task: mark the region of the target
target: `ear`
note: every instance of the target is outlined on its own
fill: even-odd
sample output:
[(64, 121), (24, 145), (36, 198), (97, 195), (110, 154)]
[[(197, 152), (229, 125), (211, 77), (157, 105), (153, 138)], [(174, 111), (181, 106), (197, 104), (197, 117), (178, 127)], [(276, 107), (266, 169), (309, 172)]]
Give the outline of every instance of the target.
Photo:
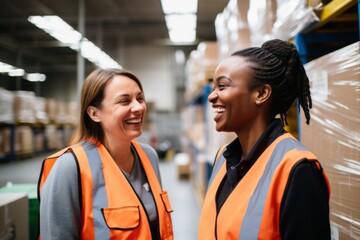
[(96, 107), (92, 106), (88, 106), (87, 109), (87, 113), (91, 119), (95, 122), (101, 122), (101, 119), (98, 113), (98, 109)]
[(272, 89), (270, 85), (269, 84), (265, 84), (263, 85), (258, 87), (256, 94), (257, 94), (256, 97), (255, 101), (256, 105), (260, 105), (269, 100), (272, 92)]

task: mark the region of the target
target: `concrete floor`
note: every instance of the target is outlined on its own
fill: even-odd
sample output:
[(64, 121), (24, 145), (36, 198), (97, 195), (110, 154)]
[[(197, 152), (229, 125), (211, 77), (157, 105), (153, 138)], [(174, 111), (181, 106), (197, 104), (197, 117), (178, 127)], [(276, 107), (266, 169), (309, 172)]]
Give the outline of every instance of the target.
[[(171, 203), (174, 210), (172, 217), (174, 236), (174, 240), (197, 240), (197, 231), (200, 212), (199, 202), (196, 199), (193, 187), (189, 180), (179, 179), (177, 173), (176, 165), (171, 161), (160, 161), (160, 168), (163, 188), (168, 191)], [(38, 179), (38, 175), (41, 167), (42, 160), (45, 156), (40, 156), (35, 158), (18, 160), (12, 162), (0, 163), (0, 187), (5, 186), (8, 182), (17, 183), (37, 183)]]

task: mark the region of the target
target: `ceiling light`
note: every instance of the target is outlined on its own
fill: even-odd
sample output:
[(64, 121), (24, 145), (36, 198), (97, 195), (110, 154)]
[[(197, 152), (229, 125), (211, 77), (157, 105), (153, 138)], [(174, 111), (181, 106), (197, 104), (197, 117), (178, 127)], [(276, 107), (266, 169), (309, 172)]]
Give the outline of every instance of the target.
[(166, 24), (169, 32), (170, 40), (174, 42), (191, 42), (195, 41), (196, 37), (196, 15), (194, 14), (176, 14), (172, 15), (166, 15), (165, 18)]
[[(67, 45), (72, 49), (76, 51), (80, 50), (80, 54), (85, 58), (102, 68), (105, 66), (109, 66), (118, 68), (122, 68), (119, 64), (89, 40), (83, 37), (80, 33), (75, 30), (58, 16), (29, 16), (28, 21), (32, 23), (36, 26), (43, 30), (56, 39), (61, 42)], [(104, 58), (104, 54), (106, 55)]]
[(8, 73), (9, 76), (15, 77), (20, 76), (24, 76), (25, 72), (24, 69), (16, 68), (12, 68)]
[(0, 73), (8, 73), (8, 75), (13, 77), (24, 76), (24, 79), (34, 82), (37, 81), (45, 81), (46, 77), (44, 74), (36, 73), (26, 73), (24, 69), (21, 69), (13, 66), (6, 63), (0, 62)]
[(14, 68), (13, 66), (5, 63), (0, 62), (0, 73), (8, 73), (10, 70)]
[(179, 14), (175, 14), (173, 15), (166, 15), (165, 18), (166, 23), (168, 30), (170, 30), (178, 28), (187, 28), (192, 30), (196, 29), (196, 15), (194, 14), (185, 14), (177, 15)]
[(183, 13), (195, 13), (197, 12), (198, 2), (197, 0), (185, 0), (187, 1), (179, 0), (161, 0), (161, 2), (164, 14)]
[(187, 29), (174, 29), (169, 31), (170, 40), (174, 42), (191, 42), (195, 41), (196, 37), (196, 32), (195, 30)]
[(165, 17), (166, 24), (168, 29), (170, 40), (174, 42), (185, 42), (187, 43), (195, 41), (196, 37), (196, 20), (197, 20), (196, 16), (198, 4), (198, 0), (188, 0), (184, 1), (180, 0), (161, 0), (163, 10)]
[(52, 36), (61, 42), (65, 44), (70, 44), (70, 45), (78, 43), (81, 39), (82, 35), (74, 29), (59, 17), (57, 16), (29, 16), (28, 21), (32, 23)]
[(45, 81), (46, 77), (44, 74), (36, 73), (30, 73), (25, 75), (25, 79), (29, 80), (27, 81), (36, 82), (41, 82)]

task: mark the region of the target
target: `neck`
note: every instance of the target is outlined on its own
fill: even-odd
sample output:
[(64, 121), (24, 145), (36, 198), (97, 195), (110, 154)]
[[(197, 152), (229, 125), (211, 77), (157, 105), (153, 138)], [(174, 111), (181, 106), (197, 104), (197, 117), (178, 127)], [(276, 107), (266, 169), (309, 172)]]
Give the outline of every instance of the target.
[(244, 130), (236, 133), (239, 139), (242, 149), (242, 158), (244, 158), (252, 149), (253, 148), (260, 137), (266, 129), (268, 125), (266, 122), (260, 122), (256, 124), (252, 124), (252, 125), (245, 128), (241, 128)]
[(129, 141), (105, 141), (104, 145), (107, 150), (108, 151), (115, 162), (122, 170), (128, 173), (130, 173), (132, 169), (134, 161), (134, 157), (131, 150), (131, 142)]

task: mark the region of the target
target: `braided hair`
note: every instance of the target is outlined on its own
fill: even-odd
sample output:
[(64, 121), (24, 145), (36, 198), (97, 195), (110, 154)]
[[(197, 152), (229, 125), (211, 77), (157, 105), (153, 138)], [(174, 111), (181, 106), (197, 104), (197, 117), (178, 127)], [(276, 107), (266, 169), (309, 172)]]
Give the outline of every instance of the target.
[(261, 47), (254, 47), (243, 49), (232, 54), (232, 56), (240, 56), (253, 63), (251, 66), (253, 73), (253, 80), (249, 87), (253, 89), (258, 86), (265, 84), (269, 84), (272, 89), (271, 102), (272, 100), (272, 114), (275, 115), (280, 114), (280, 117), (284, 124), (288, 125), (286, 118), (286, 113), (296, 99), (298, 102), (298, 110), (300, 111), (299, 104), (302, 108), (306, 118), (306, 123), (309, 124), (310, 120), (310, 110), (312, 106), (312, 102), (310, 92), (310, 86), (309, 81), (295, 45), (291, 43), (277, 39), (266, 41)]

